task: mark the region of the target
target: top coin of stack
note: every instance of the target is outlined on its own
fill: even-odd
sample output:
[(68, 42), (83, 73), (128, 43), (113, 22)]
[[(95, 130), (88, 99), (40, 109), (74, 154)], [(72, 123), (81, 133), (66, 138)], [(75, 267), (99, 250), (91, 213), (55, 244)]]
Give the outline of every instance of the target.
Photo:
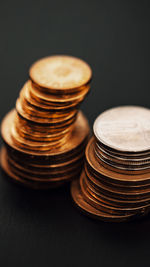
[(72, 56), (52, 56), (39, 60), (32, 65), (29, 71), (30, 80), (25, 83), (16, 102), (16, 110), (11, 111), (3, 120), (1, 128), (2, 137), (6, 145), (2, 150), (1, 155), (1, 164), (6, 173), (12, 178), (17, 181), (34, 188), (46, 188), (58, 185), (75, 177), (80, 171), (84, 154), (84, 150), (89, 134), (89, 127), (86, 119), (81, 112), (78, 113), (79, 106), (89, 91), (92, 74), (91, 68), (82, 60)]
[(80, 182), (76, 181), (72, 183), (72, 195), (77, 205), (88, 214), (100, 219), (107, 221), (123, 221), (147, 214), (150, 209), (150, 110), (142, 107), (132, 106), (124, 106), (122, 107), (114, 108), (104, 112), (97, 118), (94, 124), (94, 135), (89, 142), (86, 149), (86, 161), (84, 171), (80, 178)]

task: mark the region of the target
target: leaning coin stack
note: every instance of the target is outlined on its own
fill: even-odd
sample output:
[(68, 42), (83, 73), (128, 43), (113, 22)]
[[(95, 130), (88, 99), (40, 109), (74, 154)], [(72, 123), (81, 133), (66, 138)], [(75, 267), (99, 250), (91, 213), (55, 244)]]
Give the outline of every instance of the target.
[(88, 64), (81, 60), (70, 56), (51, 56), (40, 60), (34, 63), (31, 67), (29, 71), (30, 80), (25, 83), (16, 102), (16, 108), (8, 113), (4, 119), (1, 126), (1, 133), (5, 144), (1, 151), (1, 164), (4, 171), (15, 181), (30, 187), (40, 189), (58, 186), (67, 181), (71, 180), (79, 175), (83, 162), (84, 154), (84, 150), (88, 140), (89, 134), (89, 126), (87, 121), (81, 111), (78, 112), (79, 106), (89, 91), (92, 72)]
[(84, 170), (80, 176), (80, 180), (76, 180), (72, 182), (71, 190), (72, 196), (75, 202), (80, 209), (91, 216), (106, 221), (125, 221), (145, 215), (150, 211), (150, 110), (142, 107), (130, 106), (124, 106), (122, 107), (114, 108), (104, 112), (97, 118), (94, 124), (94, 135), (89, 142), (86, 149), (86, 160)]

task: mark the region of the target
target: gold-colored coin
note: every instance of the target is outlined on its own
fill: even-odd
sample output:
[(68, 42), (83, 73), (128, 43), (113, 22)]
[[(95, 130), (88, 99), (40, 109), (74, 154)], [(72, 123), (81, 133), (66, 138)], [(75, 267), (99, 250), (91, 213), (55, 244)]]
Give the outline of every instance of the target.
[(75, 102), (70, 103), (66, 105), (66, 104), (62, 106), (51, 103), (45, 103), (47, 102), (41, 103), (42, 102), (38, 99), (34, 99), (30, 92), (28, 87), (28, 83), (25, 83), (25, 84), (20, 93), (20, 96), (26, 100), (28, 102), (34, 107), (46, 110), (51, 111), (54, 113), (61, 112), (63, 111), (64, 113), (77, 107), (79, 103), (75, 101)]
[(90, 82), (92, 75), (92, 73), (91, 69), (88, 64), (83, 61), (83, 60), (70, 56), (58, 55), (60, 56), (52, 56), (44, 58), (40, 60), (39, 60), (32, 65), (29, 71), (29, 73), (31, 80), (40, 86), (49, 89), (58, 91), (65, 90), (72, 91), (77, 88), (82, 86)]
[(12, 138), (11, 131), (14, 120), (16, 115), (16, 111), (12, 110), (4, 119), (1, 126), (1, 131), (2, 137), (6, 144), (16, 150), (21, 151), (19, 152), (35, 155), (47, 155), (49, 156), (54, 155), (58, 155), (67, 153), (71, 150), (77, 149), (80, 145), (81, 144), (86, 140), (89, 134), (89, 127), (88, 123), (86, 119), (82, 113), (79, 113), (73, 129), (71, 137), (68, 142), (63, 145), (65, 146), (59, 147), (57, 150), (54, 146), (53, 149), (47, 149), (47, 151), (40, 150), (35, 152), (33, 151), (29, 151), (25, 149), (21, 148), (15, 144)]
[(23, 87), (16, 102), (16, 109), (8, 113), (4, 119), (1, 126), (1, 133), (6, 147), (1, 152), (1, 162), (3, 170), (15, 181), (24, 185), (39, 189), (48, 188), (59, 185), (72, 179), (80, 174), (84, 159), (84, 152), (89, 136), (89, 126), (87, 120), (81, 112), (78, 113), (79, 106), (89, 91), (92, 72), (88, 64), (79, 59), (67, 56), (54, 56), (37, 61), (30, 69), (30, 76), (31, 80), (27, 81)]
[(19, 173), (13, 170), (15, 169), (11, 168), (7, 161), (4, 152), (4, 150), (2, 150), (1, 153), (1, 164), (2, 168), (9, 177), (9, 178), (15, 182), (25, 186), (30, 187), (34, 189), (47, 189), (59, 186), (63, 184), (69, 180), (69, 181), (75, 178), (76, 176), (76, 175), (80, 173), (80, 169), (77, 170), (79, 171), (73, 172), (72, 171), (72, 175), (63, 177), (60, 174), (60, 178), (50, 179), (48, 181), (43, 179), (33, 179), (32, 177), (28, 177), (28, 178), (21, 172)]
[(84, 213), (93, 218), (105, 221), (114, 222), (120, 222), (130, 220), (135, 216), (129, 215), (122, 215), (122, 216), (110, 214), (104, 212), (97, 209), (91, 205), (86, 201), (85, 200), (81, 191), (80, 185), (78, 180), (74, 180), (71, 185), (71, 193), (74, 201), (78, 208)]
[(90, 85), (86, 85), (81, 91), (70, 94), (67, 94), (63, 95), (46, 93), (40, 90), (39, 91), (39, 87), (35, 85), (30, 81), (28, 81), (28, 84), (31, 95), (34, 99), (40, 100), (41, 102), (49, 104), (49, 103), (53, 103), (54, 105), (59, 104), (63, 104), (67, 105), (72, 103), (73, 102), (78, 101), (79, 103), (81, 98), (82, 100), (84, 96), (85, 97), (88, 92), (90, 88)]

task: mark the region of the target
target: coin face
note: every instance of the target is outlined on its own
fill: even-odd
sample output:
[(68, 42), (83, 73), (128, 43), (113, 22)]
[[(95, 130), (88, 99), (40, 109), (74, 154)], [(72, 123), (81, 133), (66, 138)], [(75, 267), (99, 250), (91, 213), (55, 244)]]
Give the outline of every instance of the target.
[(94, 124), (94, 133), (99, 142), (111, 148), (119, 151), (128, 152), (142, 152), (150, 150), (150, 109), (142, 107), (134, 106), (123, 106), (108, 110), (101, 114), (96, 120)]
[(90, 67), (87, 63), (80, 59), (70, 56), (61, 55), (59, 56), (52, 56), (44, 58), (40, 60), (39, 60), (32, 65), (29, 71), (29, 73), (31, 80), (40, 86), (45, 88), (61, 90), (70, 90), (74, 88), (80, 87), (85, 84), (86, 84), (91, 80), (92, 72)]

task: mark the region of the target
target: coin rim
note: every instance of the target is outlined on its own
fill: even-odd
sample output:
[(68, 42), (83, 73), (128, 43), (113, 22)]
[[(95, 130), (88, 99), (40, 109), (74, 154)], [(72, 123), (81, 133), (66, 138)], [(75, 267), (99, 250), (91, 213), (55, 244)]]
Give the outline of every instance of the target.
[[(55, 90), (56, 92), (59, 91), (69, 91), (67, 92), (74, 90), (78, 89), (78, 88), (83, 86), (84, 85), (88, 84), (92, 79), (92, 70), (89, 64), (83, 60), (77, 57), (74, 57), (74, 56), (59, 54), (61, 55), (53, 55), (45, 57), (42, 58), (34, 62), (29, 69), (29, 76), (31, 80), (32, 81), (36, 84), (40, 86), (41, 87), (46, 88), (51, 90)], [(69, 58), (77, 60), (86, 65), (89, 70), (89, 77), (86, 81), (82, 83), (77, 86), (72, 86), (61, 88), (53, 86), (47, 86), (45, 83), (45, 85), (41, 83), (40, 82), (35, 80), (33, 76), (35, 76), (31, 73), (33, 72), (33, 68), (37, 65), (36, 64), (45, 59), (52, 58), (58, 58), (61, 57)]]

